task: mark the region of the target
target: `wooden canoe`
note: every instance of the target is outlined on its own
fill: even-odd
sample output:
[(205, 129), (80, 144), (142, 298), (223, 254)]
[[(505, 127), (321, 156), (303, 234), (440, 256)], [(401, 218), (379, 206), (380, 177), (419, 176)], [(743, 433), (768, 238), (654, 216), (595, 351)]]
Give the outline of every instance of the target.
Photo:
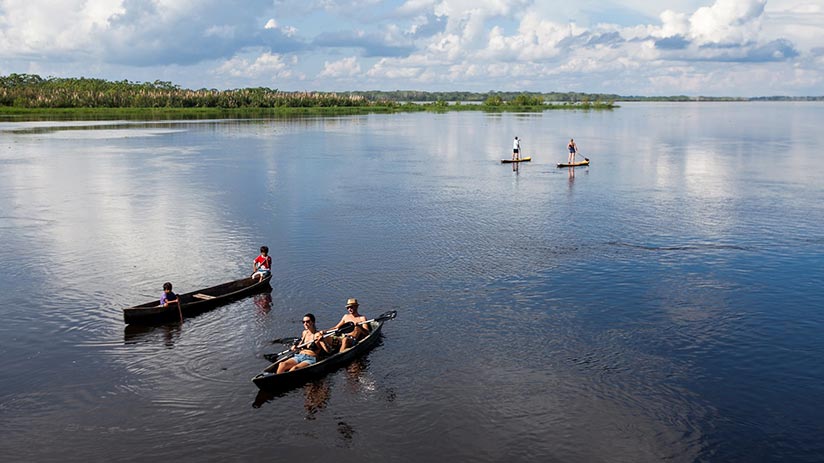
[(510, 163), (525, 162), (529, 162), (531, 161), (531, 157), (525, 157), (523, 158), (518, 159), (520, 160), (505, 159), (501, 159), (501, 163)]
[[(270, 282), (271, 274), (261, 281), (248, 277), (219, 285), (183, 294), (178, 295), (181, 304), (180, 309), (184, 317), (191, 317), (239, 299), (271, 289)], [(159, 299), (140, 305), (123, 309), (124, 321), (127, 324), (153, 325), (176, 321), (180, 321), (180, 315), (176, 304), (165, 307), (158, 305)]]
[(326, 357), (314, 364), (301, 369), (279, 374), (276, 373), (279, 362), (272, 363), (260, 373), (251, 379), (260, 389), (270, 391), (284, 391), (304, 384), (310, 381), (321, 377), (349, 363), (356, 358), (364, 354), (373, 348), (379, 339), (383, 321), (372, 321), (370, 324), (371, 330), (369, 335), (361, 340), (354, 346), (345, 351), (336, 353)]
[(558, 163), (557, 166), (558, 168), (567, 167), (588, 166), (590, 163), (589, 159), (585, 159), (584, 161), (576, 162), (571, 164), (567, 163)]

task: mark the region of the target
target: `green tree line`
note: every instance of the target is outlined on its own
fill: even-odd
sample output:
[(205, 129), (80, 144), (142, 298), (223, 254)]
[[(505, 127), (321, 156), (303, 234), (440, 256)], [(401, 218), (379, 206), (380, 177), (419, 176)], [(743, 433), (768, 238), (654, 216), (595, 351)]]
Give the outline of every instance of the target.
[(595, 93), (565, 92), (512, 92), (492, 91), (479, 93), (462, 91), (434, 92), (399, 90), (393, 91), (353, 91), (352, 94), (363, 96), (370, 100), (387, 100), (399, 102), (413, 101), (418, 102), (452, 101), (471, 102), (483, 102), (498, 101), (502, 104), (518, 104), (518, 101), (522, 102), (527, 101), (534, 103), (540, 99), (542, 103), (581, 103), (585, 101), (596, 102), (613, 102), (621, 99), (620, 95)]
[[(356, 91), (339, 93), (319, 92), (286, 92), (264, 87), (221, 90), (203, 88), (198, 90), (185, 89), (170, 82), (157, 80), (153, 82), (112, 81), (90, 78), (45, 78), (32, 74), (10, 74), (6, 76), (0, 75), (0, 107), (33, 108), (215, 108), (220, 109), (243, 108), (384, 108), (390, 110), (424, 110), (471, 109), (457, 108), (447, 102), (466, 102), (478, 104), (473, 108), (488, 110), (528, 109), (532, 110), (577, 108), (590, 109), (614, 108), (614, 101), (743, 101), (764, 100), (821, 101), (824, 97), (758, 97), (754, 98), (669, 96), (622, 96), (615, 94), (568, 92), (507, 92), (491, 91), (483, 93), (462, 91), (432, 92), (403, 90), (387, 91)], [(412, 106), (411, 102), (430, 104)]]
[(11, 74), (7, 76), (0, 76), (0, 105), (24, 108), (265, 108), (288, 107), (350, 107), (369, 106), (376, 103), (360, 95), (310, 92), (285, 92), (264, 87), (223, 90), (209, 89), (189, 90), (165, 81), (144, 82), (116, 81), (88, 78), (43, 78), (37, 75), (25, 74)]
[[(220, 109), (249, 108), (380, 108), (403, 111), (424, 110), (496, 110), (593, 109), (613, 108), (616, 95), (574, 93), (496, 92), (478, 93), (468, 92), (374, 91), (357, 91), (341, 93), (315, 92), (286, 92), (264, 87), (225, 90), (207, 89), (192, 90), (183, 88), (170, 82), (157, 80), (153, 82), (111, 81), (92, 78), (45, 78), (32, 74), (10, 74), (6, 76), (0, 75), (0, 107), (45, 109), (54, 108), (216, 108)], [(458, 107), (460, 102), (473, 102), (478, 104)]]

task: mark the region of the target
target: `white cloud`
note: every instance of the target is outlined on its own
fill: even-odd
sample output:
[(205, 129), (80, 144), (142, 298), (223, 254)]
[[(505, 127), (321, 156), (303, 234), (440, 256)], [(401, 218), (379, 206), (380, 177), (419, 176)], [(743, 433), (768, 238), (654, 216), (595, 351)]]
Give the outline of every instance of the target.
[(361, 68), (357, 61), (356, 57), (349, 57), (333, 62), (325, 62), (323, 70), (317, 76), (323, 78), (325, 77), (336, 78), (353, 77), (361, 73)]
[(271, 30), (278, 30), (286, 36), (291, 38), (297, 34), (297, 29), (292, 26), (287, 26), (283, 27), (279, 25), (275, 19), (271, 18), (264, 24), (264, 29)]
[(721, 44), (741, 44), (756, 40), (760, 27), (760, 20), (767, 0), (717, 0), (712, 6), (699, 8), (689, 19), (690, 25), (689, 36), (700, 44), (710, 43)]
[(109, 23), (112, 17), (123, 12), (122, 1), (112, 0), (67, 0), (59, 2), (44, 0), (2, 0), (0, 4), (0, 56), (15, 56), (33, 54), (55, 54), (69, 51), (94, 50), (96, 38), (109, 28)]
[(678, 13), (671, 10), (667, 10), (660, 14), (662, 25), (659, 36), (663, 37), (670, 37), (679, 35), (684, 36), (688, 35), (690, 30), (690, 23), (686, 14), (682, 13)]
[(495, 59), (509, 61), (517, 59), (531, 61), (540, 60), (554, 57), (558, 55), (560, 51), (557, 47), (560, 41), (566, 38), (581, 34), (583, 30), (572, 24), (561, 24), (546, 20), (533, 13), (526, 13), (521, 20), (517, 33), (511, 36), (505, 36), (501, 27), (493, 27), (489, 34), (486, 49), (479, 51), (478, 55), (487, 59)]
[[(280, 78), (291, 78), (297, 75), (290, 67), (290, 64), (280, 55), (269, 53), (263, 53), (252, 61), (241, 57), (234, 57), (226, 61), (215, 70), (216, 73), (241, 78), (259, 78), (263, 77)], [(297, 64), (294, 60), (291, 65)]]
[[(5, 72), (37, 72), (42, 75), (93, 72), (99, 77), (165, 79), (193, 88), (213, 86), (234, 87), (279, 81), (278, 87), (303, 84), (306, 75), (312, 75), (319, 89), (366, 84), (370, 87), (438, 89), (447, 84), (456, 89), (487, 89), (521, 85), (521, 89), (603, 91), (628, 94), (701, 92), (701, 87), (723, 94), (763, 94), (769, 85), (779, 85), (770, 93), (824, 94), (824, 5), (821, 0), (674, 0), (662, 3), (649, 0), (576, 0), (405, 0), (401, 4), (368, 0), (248, 0), (242, 9), (218, 0), (0, 0), (0, 68)], [(366, 75), (369, 81), (353, 78)], [(729, 72), (730, 79), (719, 78)]]
[(375, 63), (367, 72), (367, 77), (379, 79), (403, 79), (416, 80), (422, 73), (422, 68), (412, 65), (404, 65), (404, 59), (390, 59), (384, 58)]
[(771, 37), (783, 37), (791, 40), (802, 50), (809, 51), (817, 47), (824, 47), (824, 3), (800, 2), (796, 0), (786, 1), (778, 1), (772, 0), (766, 5), (762, 30), (764, 34)]

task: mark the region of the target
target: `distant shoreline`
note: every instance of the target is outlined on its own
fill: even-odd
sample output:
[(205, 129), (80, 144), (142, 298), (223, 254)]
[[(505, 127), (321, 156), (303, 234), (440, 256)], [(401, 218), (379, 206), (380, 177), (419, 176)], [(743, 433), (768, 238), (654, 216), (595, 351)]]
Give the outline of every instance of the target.
[(541, 112), (551, 110), (611, 110), (619, 107), (615, 102), (738, 102), (761, 101), (824, 101), (824, 97), (793, 97), (779, 96), (748, 98), (716, 97), (691, 97), (683, 95), (660, 97), (623, 96), (611, 94), (591, 94), (576, 92), (503, 92), (493, 91), (482, 93), (456, 91), (450, 92), (392, 91), (314, 92), (288, 92), (262, 87), (225, 90), (209, 89), (187, 90), (170, 82), (159, 81), (151, 82), (109, 81), (103, 79), (42, 77), (30, 74), (11, 74), (0, 78), (0, 120), (134, 119), (165, 120), (177, 119), (258, 118), (351, 115), (377, 113), (471, 111), (498, 112)]
[(0, 106), (0, 121), (63, 120), (106, 120), (119, 119), (134, 120), (138, 119), (153, 120), (243, 119), (337, 116), (368, 114), (386, 114), (412, 112), (433, 112), (437, 113), (457, 111), (512, 112), (540, 112), (552, 110), (611, 110), (618, 106), (587, 106), (571, 104), (561, 105), (525, 106), (490, 106), (475, 104), (444, 104), (432, 103), (420, 104), (410, 103), (393, 106), (319, 107), (241, 108), (187, 108), (173, 107), (139, 108), (132, 107), (118, 108), (25, 108)]

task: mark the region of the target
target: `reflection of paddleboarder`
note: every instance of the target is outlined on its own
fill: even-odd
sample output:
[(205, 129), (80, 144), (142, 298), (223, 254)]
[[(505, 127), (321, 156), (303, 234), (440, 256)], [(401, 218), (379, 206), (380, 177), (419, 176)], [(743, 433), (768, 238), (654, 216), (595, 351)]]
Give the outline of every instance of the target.
[(568, 164), (573, 164), (575, 155), (577, 152), (577, 146), (572, 138), (571, 138), (568, 144), (568, 149), (569, 153), (568, 160)]
[(514, 139), (513, 144), (513, 148), (512, 161), (516, 161), (520, 159), (520, 141), (517, 135)]

